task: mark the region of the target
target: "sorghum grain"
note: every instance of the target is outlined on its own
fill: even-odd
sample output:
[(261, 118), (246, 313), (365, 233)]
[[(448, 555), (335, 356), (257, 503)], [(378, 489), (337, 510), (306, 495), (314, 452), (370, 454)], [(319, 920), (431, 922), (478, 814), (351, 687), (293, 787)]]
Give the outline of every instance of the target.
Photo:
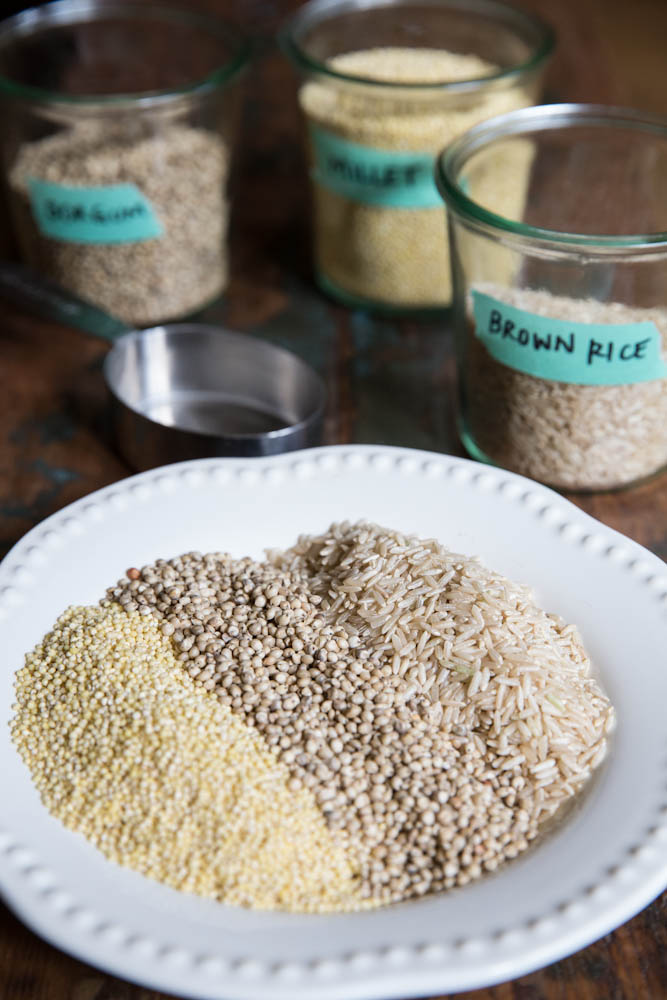
[[(384, 903), (468, 883), (526, 848), (541, 824), (580, 786), (604, 751), (604, 726), (587, 747), (588, 733), (580, 736), (590, 767), (569, 773), (567, 748), (558, 753), (558, 724), (553, 741), (541, 735), (538, 756), (523, 754), (511, 729), (516, 702), (489, 716), (481, 693), (478, 725), (442, 726), (442, 704), (431, 702), (418, 670), (400, 671), (414, 645), (396, 625), (415, 617), (417, 630), (431, 642), (422, 662), (441, 671), (432, 650), (434, 599), (456, 600), (455, 588), (447, 595), (433, 543), (404, 538), (372, 526), (333, 526), (323, 537), (302, 539), (292, 552), (272, 555), (272, 564), (233, 559), (228, 555), (191, 553), (141, 569), (141, 580), (121, 581), (106, 596), (132, 612), (148, 609), (176, 643), (185, 670), (258, 731), (291, 772), (294, 787), (310, 788), (332, 831), (337, 832), (360, 867), (363, 898)], [(412, 602), (407, 595), (405, 575), (392, 573), (392, 565), (373, 567), (388, 552), (395, 562), (406, 551), (416, 576), (421, 570), (425, 584)], [(569, 677), (578, 695), (601, 699), (593, 682), (577, 688), (579, 664)], [(368, 590), (365, 574), (374, 575), (377, 591)], [(378, 592), (384, 605), (374, 611), (371, 604)], [(525, 715), (528, 728), (536, 724), (530, 712)], [(391, 591), (400, 588), (398, 603)], [(553, 752), (565, 771), (550, 758)], [(560, 659), (566, 664), (567, 644)], [(357, 614), (364, 604), (369, 614)]]
[[(76, 294), (132, 325), (147, 325), (186, 315), (200, 309), (224, 290), (228, 271), (226, 241), (228, 209), (226, 195), (228, 155), (224, 141), (214, 133), (183, 125), (169, 125), (156, 132), (134, 122), (121, 126), (87, 123), (22, 146), (9, 176), (10, 204), (14, 212), (19, 247), (27, 264)], [(163, 230), (162, 235), (133, 242), (111, 243), (70, 242), (43, 235), (35, 221), (28, 182), (32, 179), (77, 188), (132, 184), (147, 198)]]

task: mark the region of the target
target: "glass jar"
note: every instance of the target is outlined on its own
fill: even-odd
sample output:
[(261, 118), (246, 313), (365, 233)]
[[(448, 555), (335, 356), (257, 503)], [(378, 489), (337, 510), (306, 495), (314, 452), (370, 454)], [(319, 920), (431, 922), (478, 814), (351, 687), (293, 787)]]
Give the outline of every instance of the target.
[[(316, 279), (323, 290), (345, 304), (399, 312), (441, 309), (451, 302), (451, 287), (447, 244), (443, 243), (444, 211), (433, 178), (434, 157), (447, 141), (491, 115), (536, 103), (553, 41), (551, 30), (533, 16), (492, 0), (312, 0), (297, 11), (282, 33), (283, 48), (303, 76), (298, 97), (306, 121), (314, 203), (314, 246)], [(521, 197), (521, 178), (511, 176), (507, 198)]]
[[(476, 126), (446, 149), (437, 162), (437, 183), (447, 206), (455, 297), (454, 322), (457, 354), (459, 433), (472, 457), (496, 464), (557, 487), (570, 490), (602, 490), (624, 486), (660, 471), (667, 463), (667, 118), (616, 108), (565, 104), (519, 110)], [(492, 166), (505, 157), (523, 157), (530, 165), (528, 196), (523, 211), (508, 213), (493, 181)]]
[(214, 18), (166, 6), (110, 0), (58, 0), (42, 7), (28, 10), (0, 24), (0, 102), (3, 124), (0, 149), (9, 206), (20, 254), (28, 265), (131, 325), (151, 325), (193, 313), (220, 295), (227, 283), (228, 176), (238, 96), (237, 79), (247, 60), (248, 45), (234, 29)]

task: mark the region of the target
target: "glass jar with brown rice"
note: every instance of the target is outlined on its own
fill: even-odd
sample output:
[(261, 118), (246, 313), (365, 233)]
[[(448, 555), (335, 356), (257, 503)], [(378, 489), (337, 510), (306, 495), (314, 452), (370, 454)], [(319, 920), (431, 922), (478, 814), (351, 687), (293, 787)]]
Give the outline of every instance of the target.
[[(436, 179), (448, 210), (455, 301), (454, 324), (457, 349), (459, 431), (469, 454), (562, 489), (589, 491), (619, 488), (653, 475), (667, 466), (667, 119), (642, 112), (589, 105), (553, 105), (516, 111), (474, 127), (441, 154)], [(525, 210), (509, 212), (491, 181), (490, 166), (500, 158), (523, 158), (530, 166)]]
[[(474, 124), (493, 115), (535, 103), (553, 44), (551, 30), (531, 15), (493, 0), (333, 0), (311, 0), (290, 20), (283, 34), (283, 47), (301, 74), (299, 101), (306, 123), (314, 205), (315, 278), (322, 289), (347, 305), (411, 312), (444, 308), (452, 300), (443, 206), (433, 179), (434, 157), (444, 144)], [(502, 163), (492, 169), (501, 197), (511, 210), (523, 201), (525, 165)]]

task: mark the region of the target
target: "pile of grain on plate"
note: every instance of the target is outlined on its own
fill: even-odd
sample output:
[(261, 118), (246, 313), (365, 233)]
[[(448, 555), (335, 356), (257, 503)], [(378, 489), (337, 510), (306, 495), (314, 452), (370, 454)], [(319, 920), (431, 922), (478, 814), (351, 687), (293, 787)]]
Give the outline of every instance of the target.
[[(228, 268), (226, 241), (228, 214), (227, 196), (228, 152), (223, 140), (212, 132), (184, 125), (170, 124), (155, 131), (133, 120), (122, 126), (88, 122), (22, 146), (10, 172), (9, 187), (17, 237), (23, 258), (33, 269), (49, 277), (78, 296), (97, 305), (131, 325), (148, 325), (194, 313), (219, 295), (227, 284)], [(75, 188), (95, 188), (132, 183), (148, 201), (163, 233), (134, 242), (106, 243), (73, 242), (45, 236), (36, 223), (31, 204), (30, 182), (35, 180)]]
[[(374, 151), (435, 155), (471, 126), (494, 115), (535, 103), (535, 83), (485, 89), (483, 80), (498, 71), (498, 67), (474, 55), (427, 48), (384, 47), (345, 53), (327, 61), (333, 71), (384, 83), (429, 85), (466, 80), (480, 80), (480, 90), (454, 95), (433, 89), (420, 92), (346, 84), (322, 77), (307, 82), (300, 90), (300, 103), (308, 123), (339, 138)], [(444, 208), (439, 201), (429, 207), (398, 207), (387, 204), (369, 204), (343, 196), (314, 179), (314, 213), (316, 268), (324, 280), (347, 295), (393, 307), (442, 307), (451, 301), (449, 251)], [(519, 163), (513, 150), (510, 163), (503, 165), (501, 155), (489, 169), (482, 185), (495, 210), (512, 218), (521, 218), (531, 158), (519, 149)]]
[[(471, 315), (464, 362), (460, 371), (464, 409), (461, 415), (465, 431), (487, 458), (506, 468), (560, 488), (597, 490), (619, 487), (655, 473), (667, 465), (667, 378), (624, 385), (583, 385), (543, 379), (511, 368), (494, 359), (476, 333)], [(514, 307), (549, 318), (599, 325), (654, 323), (661, 337), (663, 362), (667, 365), (667, 310), (632, 307), (621, 303), (574, 299), (542, 291), (477, 284), (476, 289)]]
[(362, 909), (465, 885), (524, 851), (563, 805), (581, 790), (605, 754), (614, 711), (590, 673), (590, 664), (575, 629), (538, 608), (527, 590), (430, 540), (404, 536), (368, 523), (341, 524), (260, 561), (194, 552), (128, 572), (95, 608), (69, 609), (19, 671), (13, 737), (50, 811), (94, 842), (108, 857), (168, 884), (229, 903), (312, 912)]

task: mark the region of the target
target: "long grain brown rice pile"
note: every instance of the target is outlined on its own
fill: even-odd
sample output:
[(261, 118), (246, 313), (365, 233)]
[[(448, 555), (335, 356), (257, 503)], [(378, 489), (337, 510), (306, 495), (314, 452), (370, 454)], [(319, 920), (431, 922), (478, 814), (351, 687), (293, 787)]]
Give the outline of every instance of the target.
[(501, 767), (524, 778), (523, 791), (535, 818), (541, 823), (584, 784), (606, 753), (606, 738), (614, 722), (614, 711), (590, 672), (591, 665), (576, 628), (539, 608), (529, 589), (485, 568), (479, 561), (447, 551), (437, 541), (411, 537), (366, 523), (352, 525), (344, 523), (315, 538), (304, 537), (286, 553), (272, 556), (279, 567), (302, 568), (309, 574), (313, 590), (322, 597), (322, 612), (359, 635), (360, 640), (391, 663), (393, 672), (412, 683), (415, 690), (429, 694), (444, 730), (469, 739), (483, 752), (502, 759)]

